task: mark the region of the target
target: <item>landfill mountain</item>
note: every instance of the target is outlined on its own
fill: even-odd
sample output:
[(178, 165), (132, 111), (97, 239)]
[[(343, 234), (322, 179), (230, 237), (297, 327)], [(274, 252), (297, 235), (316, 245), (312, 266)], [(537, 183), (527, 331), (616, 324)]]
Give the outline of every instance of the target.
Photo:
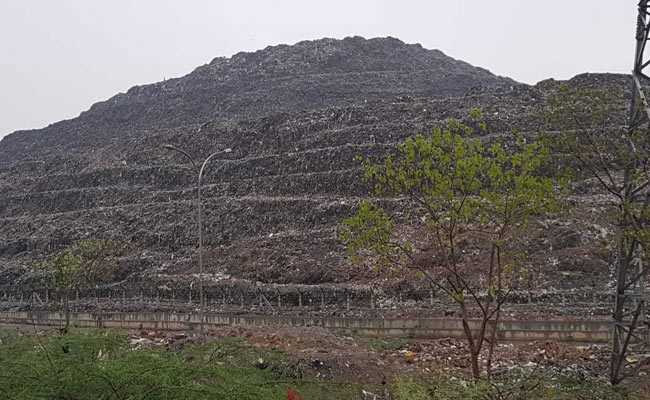
[[(342, 40), (325, 39), (268, 47), (262, 50), (217, 59), (180, 78), (136, 87), (97, 104), (73, 119), (57, 122), (43, 129), (14, 132), (0, 141), (0, 285), (38, 285), (34, 264), (80, 239), (109, 239), (129, 245), (115, 280), (126, 286), (175, 284), (196, 279), (196, 169), (183, 155), (163, 148), (166, 143), (184, 150), (199, 161), (214, 151), (224, 151), (207, 166), (204, 190), (206, 259), (205, 281), (236, 280), (267, 283), (324, 284), (365, 283), (385, 284), (370, 266), (350, 266), (335, 233), (337, 225), (369, 191), (362, 181), (358, 155), (381, 157), (407, 136), (430, 130), (452, 117), (462, 119), (475, 107), (483, 108), (492, 134), (508, 134), (514, 128), (527, 133), (540, 129), (539, 112), (547, 96), (559, 87), (552, 79), (532, 87), (415, 44), (406, 44), (397, 39), (349, 37)], [(538, 250), (549, 257), (536, 266), (543, 279), (568, 287), (595, 287), (609, 273), (606, 259), (589, 245), (602, 226), (580, 229), (565, 220), (549, 227), (553, 243), (542, 243)], [(569, 84), (623, 87), (627, 78), (616, 75), (580, 75)], [(574, 261), (562, 254), (584, 254)]]

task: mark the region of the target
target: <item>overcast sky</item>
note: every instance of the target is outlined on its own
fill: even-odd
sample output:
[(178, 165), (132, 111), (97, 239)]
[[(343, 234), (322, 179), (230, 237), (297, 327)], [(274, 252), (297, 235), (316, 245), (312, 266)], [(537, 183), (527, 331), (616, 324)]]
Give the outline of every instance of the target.
[(628, 72), (632, 68), (637, 0), (374, 0), (176, 0), (0, 0), (0, 137), (18, 129), (38, 128), (59, 120), (74, 117), (94, 103), (134, 86), (183, 75), (218, 56), (229, 56), (239, 51), (251, 51), (271, 45), (325, 37), (341, 38), (354, 35), (367, 37), (391, 36), (432, 49), (439, 49), (449, 55), (526, 83), (533, 83), (546, 78), (565, 79), (582, 72)]

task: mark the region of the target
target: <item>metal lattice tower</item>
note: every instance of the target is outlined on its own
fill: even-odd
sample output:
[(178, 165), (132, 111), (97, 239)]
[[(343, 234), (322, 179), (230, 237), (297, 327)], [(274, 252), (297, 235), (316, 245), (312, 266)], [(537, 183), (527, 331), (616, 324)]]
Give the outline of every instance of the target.
[[(647, 54), (646, 48), (650, 38), (650, 0), (640, 0), (638, 4), (638, 12), (636, 32), (636, 47), (633, 72), (632, 70), (633, 87), (630, 111), (629, 130), (646, 129), (650, 134), (650, 107), (644, 85), (650, 85), (650, 77), (645, 72), (650, 66), (650, 58)], [(645, 321), (645, 313), (648, 303), (645, 291), (645, 271), (642, 259), (644, 249), (638, 248), (633, 264), (633, 271), (629, 271), (630, 279), (637, 277), (636, 282), (631, 282), (630, 294), (634, 306), (642, 308), (639, 318), (641, 326)]]
[[(649, 359), (644, 357), (649, 341), (649, 327), (645, 320), (648, 301), (645, 291), (645, 277), (649, 267), (643, 263), (649, 249), (644, 249), (640, 243), (633, 242), (631, 258), (626, 262), (618, 261), (616, 276), (616, 298), (613, 313), (614, 321), (610, 381), (615, 384), (620, 382), (627, 377), (633, 376)], [(650, 77), (645, 72), (650, 66), (650, 60), (646, 52), (650, 34), (650, 0), (640, 0), (638, 4), (638, 12), (636, 32), (636, 47), (632, 80), (632, 96), (629, 112), (628, 140), (635, 133), (645, 131), (646, 136), (650, 134), (650, 107), (647, 99), (645, 86), (650, 86)], [(635, 169), (641, 168), (643, 156), (634, 158)], [(645, 206), (649, 205), (650, 194), (645, 194), (642, 201)], [(634, 155), (638, 152), (633, 143), (630, 150)], [(633, 196), (630, 201), (637, 202)], [(628, 186), (627, 180), (623, 185)]]
[(650, 32), (650, 7), (649, 0), (640, 0), (638, 6), (638, 13), (636, 33), (636, 48), (633, 72), (633, 96), (630, 111), (630, 129), (636, 129), (650, 123), (650, 109), (643, 85), (650, 83), (650, 78), (645, 72), (650, 65), (650, 60), (647, 56), (645, 51), (648, 43)]

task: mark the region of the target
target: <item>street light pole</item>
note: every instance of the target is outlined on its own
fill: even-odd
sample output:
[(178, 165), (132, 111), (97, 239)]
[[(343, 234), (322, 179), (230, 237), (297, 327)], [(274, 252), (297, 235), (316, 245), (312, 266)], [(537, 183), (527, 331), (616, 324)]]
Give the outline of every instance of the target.
[[(203, 267), (203, 226), (202, 203), (201, 193), (202, 185), (202, 179), (205, 168), (209, 161), (215, 156), (224, 152), (230, 152), (227, 150), (213, 153), (205, 159), (198, 174), (197, 189), (197, 216), (198, 232), (199, 240), (198, 238), (199, 256), (199, 276), (200, 305), (202, 309), (205, 304), (204, 296), (203, 277), (204, 268)], [(179, 152), (189, 159), (196, 171), (197, 165), (192, 157), (186, 152), (169, 144), (163, 146), (163, 148)]]
[(200, 277), (199, 281), (200, 299), (201, 307), (203, 308), (205, 304), (204, 301), (203, 278), (203, 233), (202, 210), (202, 201), (201, 196), (202, 182), (202, 178), (204, 170), (208, 162), (215, 156), (222, 152), (215, 152), (207, 157), (204, 161), (201, 167), (198, 177), (198, 192), (197, 197), (198, 219), (199, 241), (199, 269)]

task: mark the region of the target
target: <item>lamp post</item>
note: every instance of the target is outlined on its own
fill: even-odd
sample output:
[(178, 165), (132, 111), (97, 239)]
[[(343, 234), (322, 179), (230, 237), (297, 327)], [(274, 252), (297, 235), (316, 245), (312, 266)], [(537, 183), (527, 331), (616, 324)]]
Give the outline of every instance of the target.
[[(201, 308), (203, 308), (205, 304), (204, 300), (203, 277), (203, 227), (202, 204), (201, 194), (202, 184), (202, 177), (206, 166), (211, 159), (215, 156), (222, 153), (229, 153), (231, 149), (226, 150), (213, 153), (204, 160), (198, 174), (197, 189), (197, 214), (198, 232), (199, 240), (198, 238), (199, 256), (199, 281), (200, 303)], [(186, 152), (176, 147), (169, 144), (167, 144), (162, 147), (169, 150), (177, 151), (190, 160), (195, 171), (197, 169), (197, 165), (192, 157)]]

